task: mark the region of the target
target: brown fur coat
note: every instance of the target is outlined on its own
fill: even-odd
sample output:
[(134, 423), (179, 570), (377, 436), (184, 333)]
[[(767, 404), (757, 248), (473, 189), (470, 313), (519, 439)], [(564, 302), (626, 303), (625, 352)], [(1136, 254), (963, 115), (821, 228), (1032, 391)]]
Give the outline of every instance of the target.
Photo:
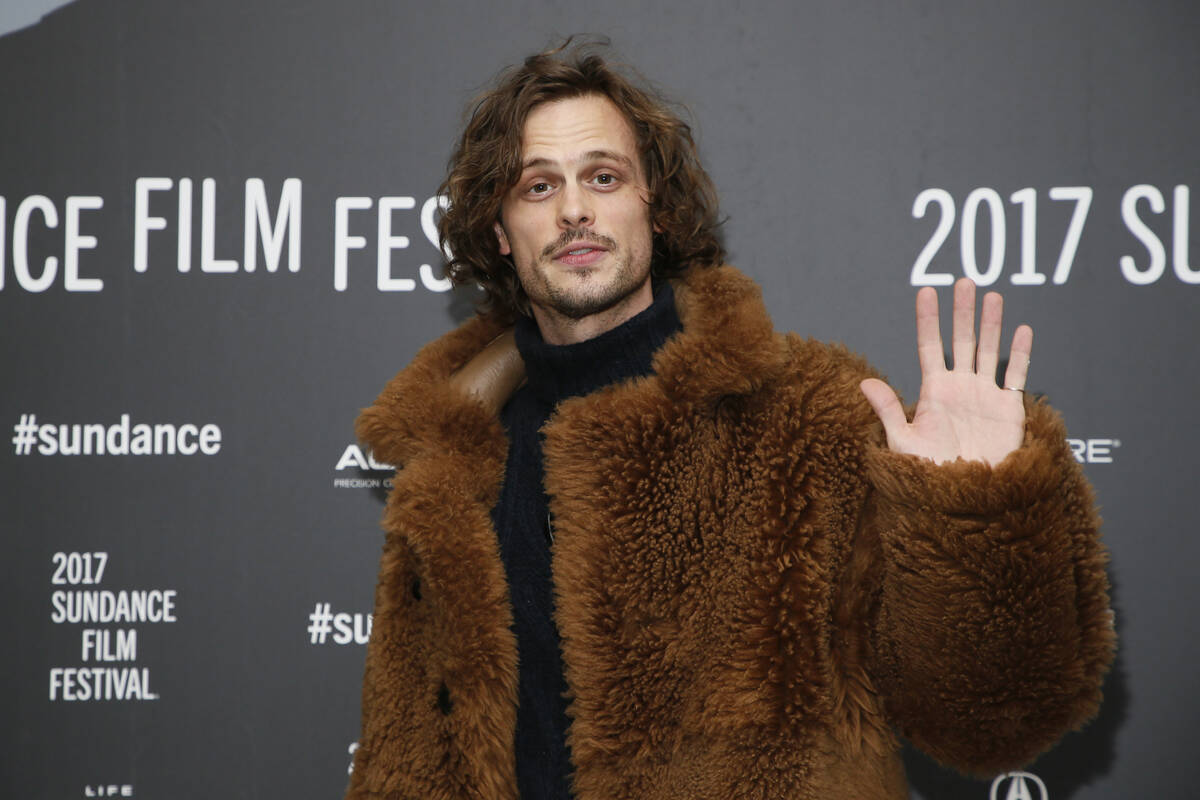
[[(844, 349), (774, 332), (755, 284), (729, 267), (693, 271), (675, 287), (683, 330), (656, 353), (653, 374), (562, 403), (544, 430), (546, 478), (556, 532), (553, 565), (572, 722), (569, 731), (578, 800), (685, 798), (901, 798), (907, 794), (893, 729), (947, 765), (978, 774), (1000, 771), (1027, 762), (1094, 714), (1115, 644), (1092, 492), (1067, 448), (1062, 422), (1046, 405), (1029, 403), (1025, 446), (996, 467), (962, 462), (941, 466), (886, 450), (881, 427), (857, 386), (873, 370)], [(491, 520), (508, 446), (499, 420), (449, 388), (445, 379), (499, 332), (478, 317), (424, 348), (359, 418), (357, 432), (379, 458), (401, 466), (383, 518), (386, 532), (363, 693), (363, 729), (347, 798), (515, 798), (513, 739), (518, 660), (505, 577)]]

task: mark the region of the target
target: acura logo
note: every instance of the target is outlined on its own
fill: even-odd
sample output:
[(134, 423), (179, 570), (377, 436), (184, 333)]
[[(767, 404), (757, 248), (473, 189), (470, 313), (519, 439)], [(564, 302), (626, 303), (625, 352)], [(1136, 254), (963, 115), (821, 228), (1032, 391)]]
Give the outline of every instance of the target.
[[(1025, 772), (1009, 772), (996, 777), (991, 785), (990, 794), (990, 800), (1049, 800), (1049, 795), (1045, 785), (1039, 777), (1031, 773)], [(1004, 795), (1000, 794), (1002, 788), (1007, 782), (1008, 788)]]

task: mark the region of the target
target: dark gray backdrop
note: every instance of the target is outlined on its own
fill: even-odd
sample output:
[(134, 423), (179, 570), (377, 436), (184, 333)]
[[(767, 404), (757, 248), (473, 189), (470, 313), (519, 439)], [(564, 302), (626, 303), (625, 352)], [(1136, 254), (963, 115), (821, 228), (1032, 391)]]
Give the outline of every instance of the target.
[[(517, 3), (119, 2), (83, 0), (0, 39), (0, 276), (0, 419), (14, 431), (0, 458), (8, 645), (1, 663), (2, 797), (339, 797), (357, 733), (364, 632), (381, 540), (377, 524), (388, 472), (359, 466), (351, 420), (419, 346), (469, 314), (471, 297), (427, 289), (420, 265), (440, 266), (421, 225), (467, 101), (499, 69), (573, 31), (607, 32), (622, 55), (693, 112), (703, 153), (721, 192), (731, 259), (761, 282), (778, 327), (841, 341), (869, 355), (910, 398), (918, 386), (912, 317), (914, 265), (927, 246), (933, 254), (922, 274), (957, 276), (973, 268), (1006, 294), (1009, 323), (1030, 322), (1037, 333), (1030, 384), (1061, 408), (1102, 504), (1122, 646), (1099, 720), (1031, 767), (1051, 798), (1188, 797), (1194, 790), (1198, 644), (1189, 620), (1196, 605), (1195, 407), (1200, 250), (1197, 239), (1198, 13), (1194, 2), (902, 3)], [(61, 424), (98, 424), (120, 445), (122, 414), (130, 424), (219, 427), (219, 450), (188, 455), (49, 455)], [(175, 591), (175, 622), (55, 622), (54, 592)], [(298, 271), (289, 271), (286, 238), (276, 271), (255, 239), (256, 271), (244, 270), (245, 198), (249, 180), (262, 180), (268, 227), (276, 223), (285, 184), (299, 191)], [(908, 754), (914, 793), (927, 800), (986, 798), (993, 786), (948, 774), (919, 754)], [(83, 667), (128, 682), (135, 672), (145, 699), (73, 700)], [(412, 279), (414, 289), (380, 291), (377, 273), (379, 198), (392, 197), (391, 232), (390, 280)], [(1068, 269), (1055, 270), (1082, 196), (1091, 198)], [(180, 271), (181, 196), (191, 197), (190, 270)], [(344, 216), (347, 230), (337, 236), (338, 198), (368, 198)], [(136, 652), (115, 653), (117, 631), (136, 630)], [(139, 225), (147, 242), (143, 272), (134, 266)], [(213, 179), (212, 213), (204, 214), (203, 180)], [(934, 233), (952, 208), (953, 223), (939, 247)], [(1012, 281), (1021, 272), (1047, 276), (1041, 286)], [(338, 250), (344, 252), (344, 291), (336, 289)], [(1021, 787), (1011, 779), (995, 786), (1000, 797)]]

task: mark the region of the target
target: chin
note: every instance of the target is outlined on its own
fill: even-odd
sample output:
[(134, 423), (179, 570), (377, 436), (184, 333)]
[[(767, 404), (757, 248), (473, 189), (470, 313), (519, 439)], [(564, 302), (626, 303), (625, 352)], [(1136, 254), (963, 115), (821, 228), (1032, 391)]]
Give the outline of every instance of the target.
[(630, 295), (617, 293), (613, 296), (571, 296), (556, 293), (551, 296), (546, 304), (565, 317), (577, 320), (605, 312), (619, 304)]
[(579, 319), (609, 311), (627, 301), (631, 301), (647, 284), (648, 277), (634, 282), (623, 281), (618, 278), (606, 286), (580, 287), (569, 288), (551, 287), (547, 293), (546, 304), (560, 314), (572, 319)]

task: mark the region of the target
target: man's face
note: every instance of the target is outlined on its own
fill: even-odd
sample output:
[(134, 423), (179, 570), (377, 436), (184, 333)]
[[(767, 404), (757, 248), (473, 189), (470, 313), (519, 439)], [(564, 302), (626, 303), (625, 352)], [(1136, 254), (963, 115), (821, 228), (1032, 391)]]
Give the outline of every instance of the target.
[(527, 116), (522, 139), (523, 170), (517, 183), (505, 194), (496, 230), (501, 254), (510, 255), (546, 341), (561, 339), (556, 333), (568, 330), (567, 341), (589, 338), (617, 325), (651, 304), (650, 270), (652, 234), (646, 182), (631, 125), (611, 101), (597, 94), (539, 104)]

